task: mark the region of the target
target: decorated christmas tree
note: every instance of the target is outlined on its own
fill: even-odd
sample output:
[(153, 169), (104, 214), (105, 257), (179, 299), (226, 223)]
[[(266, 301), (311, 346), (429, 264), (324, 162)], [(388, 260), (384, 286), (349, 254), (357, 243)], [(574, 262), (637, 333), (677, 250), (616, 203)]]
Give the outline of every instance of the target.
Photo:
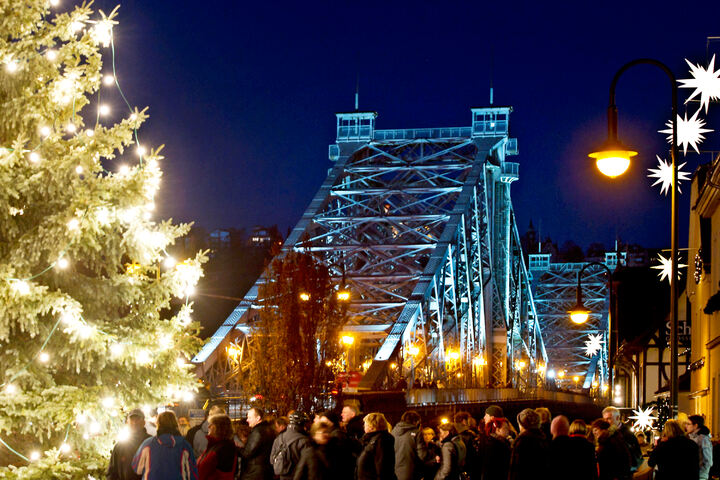
[[(113, 34), (116, 12), (106, 15), (85, 5), (57, 10), (57, 0), (3, 0), (0, 9), (0, 291), (0, 478), (98, 478), (129, 408), (149, 408), (191, 398), (197, 384), (187, 360), (198, 346), (197, 325), (192, 322), (188, 297), (202, 273), (203, 254), (177, 262), (166, 251), (190, 226), (153, 221), (154, 201), (160, 185), (162, 159), (157, 148), (142, 144), (138, 129), (147, 118), (146, 111), (132, 107), (115, 76)], [(102, 102), (114, 97), (122, 100), (112, 105)]]

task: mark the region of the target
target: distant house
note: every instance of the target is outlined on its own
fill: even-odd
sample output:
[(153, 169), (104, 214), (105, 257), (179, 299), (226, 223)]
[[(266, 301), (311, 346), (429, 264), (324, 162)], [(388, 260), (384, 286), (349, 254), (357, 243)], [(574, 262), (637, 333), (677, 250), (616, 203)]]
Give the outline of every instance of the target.
[(213, 250), (219, 250), (229, 248), (231, 245), (231, 232), (227, 230), (221, 229), (216, 229), (209, 234), (208, 243), (209, 247)]
[(270, 229), (260, 226), (255, 226), (252, 231), (248, 238), (247, 242), (248, 246), (259, 247), (267, 247), (271, 245), (273, 241), (273, 235)]

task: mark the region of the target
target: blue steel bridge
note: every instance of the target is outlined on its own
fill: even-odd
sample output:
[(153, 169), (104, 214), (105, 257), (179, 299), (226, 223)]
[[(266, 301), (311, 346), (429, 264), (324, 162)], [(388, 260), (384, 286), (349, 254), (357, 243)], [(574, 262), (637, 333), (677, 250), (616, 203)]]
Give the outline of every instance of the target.
[[(344, 283), (350, 292), (348, 319), (342, 334), (355, 337), (348, 360), (352, 369), (363, 373), (357, 390), (380, 390), (398, 382), (402, 376), (410, 386), (416, 378), (455, 390), (512, 388), (517, 392), (536, 391), (555, 381), (572, 388), (574, 375), (583, 378), (579, 387), (605, 382), (604, 352), (589, 358), (581, 352), (587, 332), (602, 330), (602, 310), (588, 326), (575, 330), (562, 318), (563, 301), (553, 303), (553, 285), (561, 277), (548, 262), (544, 272), (533, 263), (532, 275), (524, 261), (511, 198), (511, 186), (519, 177), (519, 164), (507, 159), (517, 154), (517, 140), (509, 136), (510, 107), (472, 108), (469, 127), (376, 130), (377, 112), (337, 113), (337, 136), (328, 153), (333, 164), (327, 177), (282, 247), (281, 255), (294, 250), (311, 254), (328, 268), (337, 284)], [(238, 375), (249, 362), (246, 346), (252, 341), (251, 328), (262, 275), (193, 360), (199, 376), (222, 392), (238, 392)], [(567, 309), (574, 304), (574, 290), (565, 285), (557, 288), (566, 297)], [(591, 306), (601, 304), (601, 287), (590, 296)], [(535, 297), (539, 285), (542, 301)]]

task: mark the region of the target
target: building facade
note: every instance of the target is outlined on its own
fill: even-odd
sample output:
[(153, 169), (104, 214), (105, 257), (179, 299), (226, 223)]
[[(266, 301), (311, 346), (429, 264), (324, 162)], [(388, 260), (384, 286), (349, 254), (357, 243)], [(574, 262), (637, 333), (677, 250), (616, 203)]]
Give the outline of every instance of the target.
[(720, 432), (720, 311), (718, 289), (718, 282), (720, 278), (720, 267), (714, 265), (718, 260), (718, 254), (712, 255), (720, 249), (720, 171), (716, 168), (720, 162), (720, 155), (712, 163), (699, 167), (694, 175), (691, 190), (689, 237), (688, 273), (687, 277), (688, 315), (691, 319), (691, 348), (689, 408), (691, 413), (705, 415), (707, 425), (713, 433)]

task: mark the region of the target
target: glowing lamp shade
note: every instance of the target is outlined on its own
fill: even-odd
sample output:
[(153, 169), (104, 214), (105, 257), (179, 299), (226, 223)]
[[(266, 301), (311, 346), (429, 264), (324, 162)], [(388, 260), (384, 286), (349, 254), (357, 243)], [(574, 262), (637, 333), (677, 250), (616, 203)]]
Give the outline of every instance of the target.
[(600, 150), (590, 153), (588, 157), (595, 158), (596, 165), (600, 172), (609, 177), (613, 178), (623, 174), (629, 167), (631, 158), (637, 155), (637, 152), (630, 150), (619, 142), (615, 141), (607, 141)]
[(583, 324), (587, 322), (589, 318), (591, 311), (586, 308), (581, 304), (574, 307), (569, 313), (571, 321), (576, 324)]

